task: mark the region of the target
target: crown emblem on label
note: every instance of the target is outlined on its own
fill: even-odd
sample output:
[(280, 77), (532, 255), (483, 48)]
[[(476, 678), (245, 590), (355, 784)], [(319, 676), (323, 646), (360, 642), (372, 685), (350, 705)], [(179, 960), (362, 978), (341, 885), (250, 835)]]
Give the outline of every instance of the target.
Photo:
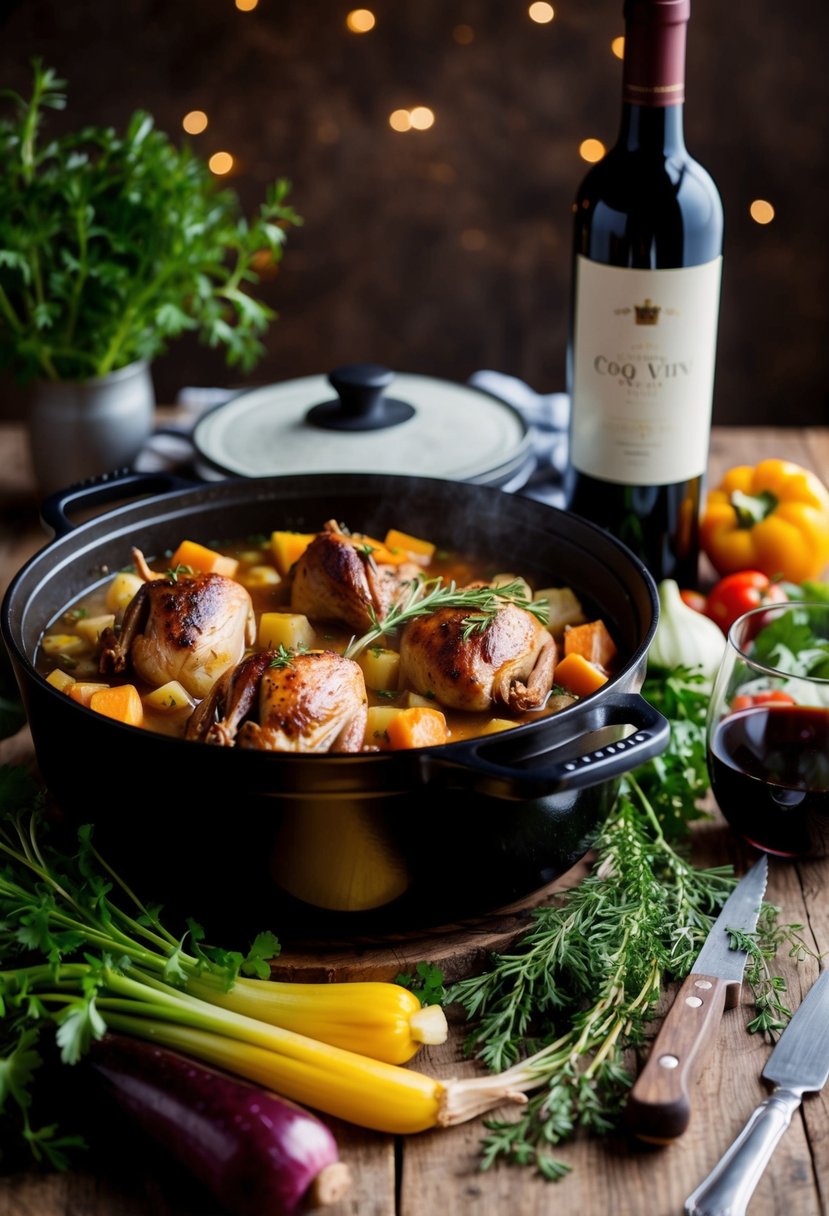
[(647, 297), (642, 305), (635, 305), (635, 323), (638, 325), (657, 325), (660, 311), (660, 306), (656, 305)]

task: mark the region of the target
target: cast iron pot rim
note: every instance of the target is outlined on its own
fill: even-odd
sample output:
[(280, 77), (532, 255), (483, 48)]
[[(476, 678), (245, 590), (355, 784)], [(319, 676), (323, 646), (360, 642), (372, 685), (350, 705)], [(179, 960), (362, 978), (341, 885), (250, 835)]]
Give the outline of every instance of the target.
[[(135, 512), (194, 499), (191, 513), (209, 501), (242, 492), (252, 500), (263, 499), (262, 490), (272, 490), (275, 499), (281, 486), (308, 487), (308, 495), (331, 489), (332, 482), (364, 490), (376, 482), (383, 494), (404, 483), (408, 488), (452, 488), (454, 493), (519, 501), (540, 512), (561, 519), (571, 519), (622, 555), (647, 592), (652, 611), (646, 633), (623, 667), (597, 691), (554, 714), (512, 727), (509, 731), (417, 749), (412, 752), (313, 753), (267, 752), (254, 749), (226, 749), (257, 758), (243, 763), (319, 764), (361, 766), (400, 766), (402, 761), (419, 766), (419, 758), (437, 754), (450, 760), (453, 752), (467, 751), (470, 741), (481, 747), (503, 747), (507, 739), (518, 741), (549, 726), (580, 718), (601, 700), (606, 700), (646, 656), (658, 624), (659, 602), (655, 581), (639, 558), (620, 540), (591, 521), (572, 512), (492, 485), (402, 474), (324, 473), (280, 474), (256, 478), (230, 477), (218, 482), (187, 482), (176, 476), (149, 474), (137, 476), (124, 471), (125, 480), (135, 483), (157, 484), (166, 480), (175, 487), (108, 509), (52, 538), (26, 561), (10, 583), (3, 599), (0, 624), (7, 647), (55, 704), (82, 713), (97, 724), (135, 738), (136, 732), (151, 734), (154, 746), (180, 749), (181, 745), (204, 746), (201, 741), (178, 738), (105, 718), (91, 709), (67, 698), (44, 679), (14, 634), (12, 612), (20, 588), (32, 569), (50, 553), (65, 547), (70, 551), (85, 534)], [(94, 490), (100, 481), (117, 490), (119, 473), (56, 493), (44, 505), (45, 517), (50, 503), (62, 503), (75, 491)], [(25, 603), (30, 603), (37, 594), (37, 588)], [(141, 521), (149, 525), (157, 521), (152, 518)], [(577, 738), (578, 730), (567, 737)]]

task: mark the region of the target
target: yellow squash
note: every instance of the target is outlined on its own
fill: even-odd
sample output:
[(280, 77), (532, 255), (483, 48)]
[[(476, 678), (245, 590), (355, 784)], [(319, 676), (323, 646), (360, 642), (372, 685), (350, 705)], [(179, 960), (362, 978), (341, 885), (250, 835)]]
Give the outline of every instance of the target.
[(220, 1010), (201, 1018), (208, 1029), (194, 1027), (192, 1008), (177, 1019), (173, 1010), (165, 1009), (164, 1020), (122, 1013), (112, 1006), (127, 1007), (131, 1002), (100, 1001), (108, 1026), (168, 1047), (252, 1081), (312, 1109), (370, 1129), (393, 1134), (409, 1134), (466, 1121), (507, 1102), (526, 1103), (525, 1089), (538, 1085), (537, 1079), (515, 1069), (503, 1074), (457, 1080), (441, 1081), (414, 1070), (376, 1060), (238, 1015), (228, 1021), (227, 1034), (221, 1029)]
[(439, 1005), (423, 1006), (413, 993), (399, 984), (380, 981), (317, 983), (238, 979), (230, 990), (223, 990), (219, 981), (208, 976), (187, 981), (187, 991), (216, 1005), (338, 1047), (393, 1064), (401, 1064), (411, 1059), (423, 1044), (439, 1044), (446, 1041), (448, 1030), (445, 1014)]

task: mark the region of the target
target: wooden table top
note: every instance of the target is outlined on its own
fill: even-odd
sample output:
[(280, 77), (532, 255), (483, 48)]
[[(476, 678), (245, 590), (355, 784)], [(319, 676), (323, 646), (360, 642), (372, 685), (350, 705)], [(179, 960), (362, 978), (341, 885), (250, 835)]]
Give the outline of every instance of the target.
[[(745, 1015), (738, 1009), (725, 1013), (714, 1053), (695, 1091), (694, 1115), (685, 1136), (668, 1148), (649, 1150), (633, 1146), (623, 1135), (584, 1139), (561, 1146), (558, 1154), (573, 1170), (559, 1183), (546, 1183), (523, 1168), (502, 1166), (480, 1173), (478, 1151), (483, 1129), (480, 1122), (399, 1139), (354, 1128), (326, 1118), (354, 1175), (351, 1189), (340, 1203), (324, 1210), (331, 1216), (431, 1216), (435, 1213), (532, 1216), (555, 1210), (589, 1216), (675, 1216), (767, 1091), (760, 1075), (771, 1048), (766, 1041), (745, 1031)], [(220, 1216), (192, 1193), (189, 1181), (156, 1157), (136, 1153), (97, 1175), (84, 1169), (54, 1175), (17, 1174), (0, 1178), (0, 1216)], [(760, 1181), (750, 1205), (750, 1216), (828, 1216), (829, 1200), (829, 1087), (821, 1094), (807, 1096)], [(0, 592), (23, 563), (47, 539), (40, 530), (24, 434), (20, 425), (0, 425)], [(729, 466), (772, 456), (792, 459), (812, 469), (829, 485), (829, 428), (714, 428), (710, 450), (709, 485)], [(829, 954), (829, 861), (795, 863), (771, 860), (767, 899), (780, 907), (782, 923), (802, 923), (805, 937), (817, 954)], [(750, 859), (717, 817), (693, 830), (694, 860), (700, 865), (731, 863), (741, 872)], [(477, 1066), (462, 1058), (463, 1027), (450, 1017), (451, 1037), (441, 1048), (424, 1049), (416, 1058), (418, 1068), (439, 1076), (475, 1074)], [(785, 959), (779, 967), (789, 980), (791, 1003), (797, 1005), (818, 972), (814, 962), (798, 965)], [(15, 745), (25, 751), (25, 740), (6, 746), (6, 758), (14, 758)], [(667, 1008), (673, 992), (664, 992), (661, 1008)]]

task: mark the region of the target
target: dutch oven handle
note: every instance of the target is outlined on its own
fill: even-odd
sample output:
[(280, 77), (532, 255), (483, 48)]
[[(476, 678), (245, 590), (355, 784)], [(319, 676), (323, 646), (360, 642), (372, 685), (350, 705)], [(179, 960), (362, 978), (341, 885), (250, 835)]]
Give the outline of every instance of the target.
[(190, 488), (200, 483), (164, 471), (141, 473), (132, 472), (129, 468), (123, 468), (78, 482), (47, 497), (41, 504), (40, 515), (43, 522), (59, 538), (71, 532), (76, 525), (69, 518), (67, 512), (104, 504), (110, 502)]
[[(497, 745), (500, 736), (477, 737), (451, 746), (451, 759), (441, 756), (440, 749), (422, 754), (426, 782), (449, 785), (457, 784), (459, 777), (464, 786), (471, 785), (480, 792), (513, 799), (533, 798), (588, 787), (620, 776), (664, 751), (669, 742), (670, 722), (638, 693), (601, 697), (587, 716), (578, 723), (587, 732), (613, 725), (633, 725), (633, 734), (578, 756), (550, 762), (541, 754), (532, 758), (530, 768), (516, 762), (511, 764), (487, 758), (486, 753)], [(554, 757), (561, 741), (550, 752)]]

